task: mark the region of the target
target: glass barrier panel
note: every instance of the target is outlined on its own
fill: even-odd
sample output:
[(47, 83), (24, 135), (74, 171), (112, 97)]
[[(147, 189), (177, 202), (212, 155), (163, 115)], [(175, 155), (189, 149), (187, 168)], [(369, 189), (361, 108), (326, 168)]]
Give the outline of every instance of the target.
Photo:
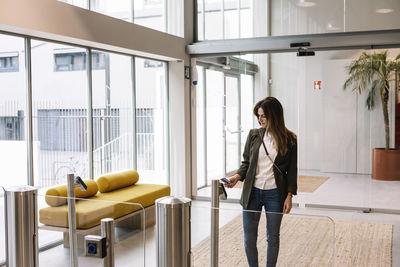
[(33, 185), (37, 187), (46, 187), (63, 183), (67, 174), (72, 172), (82, 177), (88, 177), (89, 171), (89, 161), (87, 149), (88, 140), (87, 117), (88, 112), (87, 73), (87, 62), (88, 52), (86, 48), (38, 40), (32, 40), (30, 48), (32, 57), (32, 102), (33, 152)]
[[(335, 224), (330, 217), (298, 214), (288, 214), (252, 211), (243, 211), (238, 204), (222, 203), (224, 207), (217, 209), (219, 216), (218, 253), (217, 257), (219, 266), (248, 266), (248, 256), (261, 266), (265, 266), (268, 261), (277, 261), (277, 266), (335, 266)], [(211, 262), (211, 214), (213, 210), (207, 202), (193, 202), (192, 207), (191, 229), (192, 246), (191, 250), (193, 266), (210, 266)], [(248, 248), (246, 257), (245, 240)], [(244, 225), (246, 225), (246, 239), (244, 231)], [(267, 238), (267, 228), (269, 233)], [(347, 260), (347, 264), (352, 263)]]
[[(148, 225), (151, 232), (155, 221), (155, 210), (154, 206), (144, 208), (141, 204), (81, 198), (75, 198), (76, 212), (76, 228), (78, 252), (78, 264), (81, 266), (99, 266), (104, 262), (102, 258), (92, 256), (93, 254), (100, 253), (100, 245), (91, 239), (87, 240), (88, 235), (101, 236), (101, 219), (108, 218), (114, 219), (114, 236), (115, 240), (114, 247), (114, 252), (115, 266), (132, 266), (133, 261), (137, 267), (149, 264), (145, 262), (145, 242), (147, 227)], [(70, 266), (70, 247), (69, 236), (68, 201), (68, 197), (59, 197), (40, 195), (38, 197), (38, 214), (39, 266)], [(85, 242), (87, 245), (85, 249)]]
[[(347, 259), (351, 262), (351, 266), (399, 266), (399, 250), (396, 245), (398, 234), (396, 229), (400, 222), (400, 217), (396, 214), (370, 213), (359, 213), (353, 213), (349, 216), (335, 220), (336, 228), (336, 235), (337, 245), (337, 253), (342, 256), (337, 259)], [(338, 261), (336, 266), (343, 266), (342, 261)], [(351, 236), (350, 241), (346, 236)]]

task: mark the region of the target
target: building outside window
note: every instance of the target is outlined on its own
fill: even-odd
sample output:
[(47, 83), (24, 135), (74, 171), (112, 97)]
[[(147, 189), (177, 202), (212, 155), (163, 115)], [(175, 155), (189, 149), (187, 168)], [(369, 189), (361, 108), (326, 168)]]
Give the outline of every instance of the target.
[[(65, 182), (67, 173), (74, 173), (85, 179), (89, 177), (89, 166), (87, 148), (88, 141), (87, 122), (88, 97), (87, 90), (87, 76), (85, 58), (88, 51), (84, 48), (68, 46), (50, 42), (31, 40), (32, 68), (33, 146), (34, 185), (40, 187), (46, 187)], [(68, 51), (72, 53), (54, 53)]]
[[(84, 52), (68, 52), (68, 49), (63, 52), (55, 49), (54, 56), (54, 71), (79, 71), (86, 70), (87, 66), (86, 67), (87, 62), (86, 53)], [(92, 63), (93, 69), (105, 69), (105, 57), (104, 53), (94, 52), (92, 54)]]
[[(164, 62), (145, 59), (136, 59), (137, 71), (145, 76), (137, 75), (136, 133), (133, 132), (134, 119), (132, 65), (133, 57), (100, 51), (92, 51), (92, 77), (93, 161), (94, 178), (106, 173), (133, 168), (137, 164), (143, 182), (156, 176), (162, 183), (167, 184), (166, 161), (167, 141), (165, 137), (166, 95), (165, 75), (167, 70)], [(39, 187), (46, 187), (65, 182), (66, 174), (73, 172), (85, 179), (89, 178), (89, 148), (87, 83), (88, 53), (87, 49), (48, 42), (32, 40), (30, 49), (32, 54), (33, 152), (34, 184)], [(0, 156), (5, 164), (11, 167), (9, 171), (22, 168), (14, 168), (15, 163), (27, 158), (25, 138), (25, 105), (26, 91), (24, 73), (20, 70), (13, 72), (1, 72), (0, 77), (2, 98), (0, 102)], [(23, 53), (24, 39), (0, 34), (2, 40), (0, 50), (2, 57), (2, 68), (6, 67), (24, 65), (24, 58), (16, 55)], [(21, 180), (18, 184), (28, 184), (26, 169), (20, 174)], [(5, 152), (12, 149), (18, 161)], [(136, 135), (137, 153), (135, 156), (133, 142)], [(12, 52), (19, 45), (21, 49), (17, 52)], [(9, 170), (4, 166), (3, 170), (6, 174)], [(23, 61), (15, 63), (15, 59)], [(148, 84), (147, 80), (155, 81)]]
[(8, 53), (0, 53), (0, 72), (18, 72), (19, 70), (19, 57), (18, 52), (10, 52)]

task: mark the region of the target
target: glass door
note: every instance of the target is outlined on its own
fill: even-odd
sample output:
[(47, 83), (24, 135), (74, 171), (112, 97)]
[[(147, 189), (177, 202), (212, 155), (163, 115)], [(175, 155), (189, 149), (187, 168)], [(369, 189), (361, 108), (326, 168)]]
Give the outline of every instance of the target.
[(197, 142), (196, 147), (196, 180), (197, 196), (210, 196), (210, 185), (212, 180), (228, 176), (235, 172), (240, 166), (242, 152), (245, 140), (248, 132), (253, 126), (252, 110), (254, 94), (254, 77), (251, 73), (241, 74), (239, 71), (218, 69), (208, 66), (197, 66), (198, 78), (198, 83), (196, 87), (196, 138)]
[[(298, 194), (292, 200), (302, 207), (331, 207), (367, 211), (371, 209), (386, 209), (390, 203), (390, 209), (398, 211), (400, 198), (398, 192), (400, 188), (400, 183), (372, 179), (374, 149), (385, 147), (385, 126), (379, 87), (367, 82), (358, 89), (359, 79), (374, 80), (381, 76), (377, 73), (383, 70), (382, 66), (395, 59), (400, 53), (400, 48), (393, 49), (316, 51), (314, 56), (299, 57), (294, 53), (275, 53), (271, 55), (271, 86), (270, 95), (279, 99), (283, 106), (286, 126), (298, 136)], [(390, 147), (394, 150), (396, 100), (395, 91), (399, 84), (393, 71), (388, 82), (389, 89), (388, 106)], [(351, 77), (350, 70), (357, 70), (357, 76), (352, 76), (356, 83), (347, 83)], [(368, 102), (374, 100), (374, 108), (368, 110)]]
[(240, 162), (240, 148), (241, 132), (240, 117), (239, 78), (236, 76), (229, 76), (225, 75), (225, 127), (224, 131), (225, 139), (225, 174), (233, 172), (239, 168)]
[(238, 76), (229, 76), (220, 72), (212, 70), (206, 70), (206, 130), (207, 170), (206, 174), (207, 180), (206, 184), (209, 184), (211, 180), (226, 176), (227, 173), (235, 171), (239, 167), (240, 159), (240, 135), (241, 131), (240, 120), (239, 78)]
[(224, 119), (224, 76), (222, 72), (207, 69), (205, 73), (206, 75), (205, 89), (206, 97), (205, 99), (206, 115), (205, 131), (206, 135), (206, 159), (205, 186), (209, 185), (211, 180), (224, 176), (225, 169), (224, 164), (224, 146), (225, 148), (224, 131), (225, 124)]

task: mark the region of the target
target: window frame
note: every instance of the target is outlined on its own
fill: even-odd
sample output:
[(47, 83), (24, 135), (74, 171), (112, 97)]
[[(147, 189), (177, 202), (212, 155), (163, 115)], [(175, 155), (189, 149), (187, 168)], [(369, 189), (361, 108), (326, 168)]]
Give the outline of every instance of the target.
[[(83, 45), (79, 45), (72, 43), (62, 42), (55, 40), (43, 38), (38, 38), (10, 32), (2, 32), (1, 34), (23, 38), (25, 43), (25, 54), (24, 61), (26, 68), (26, 88), (27, 94), (26, 107), (27, 107), (24, 125), (27, 145), (28, 149), (27, 163), (28, 169), (27, 184), (33, 186), (34, 182), (33, 137), (33, 120), (32, 93), (32, 66), (31, 62), (32, 58), (31, 51), (32, 53), (31, 40), (50, 42), (56, 44), (68, 45), (80, 49), (85, 49), (85, 55), (90, 59), (86, 58), (85, 63), (89, 66), (86, 68), (88, 84), (88, 109), (92, 109), (92, 71), (98, 69), (92, 67), (91, 60), (91, 55), (103, 51), (97, 48)], [(169, 100), (168, 96), (169, 92), (168, 73), (168, 66), (167, 61), (138, 55), (109, 50), (104, 51), (131, 57), (132, 65), (132, 80), (131, 89), (133, 98), (136, 98), (135, 71), (135, 58), (138, 57), (145, 60), (163, 62), (165, 67), (164, 67), (167, 77), (165, 80), (166, 95), (164, 99), (166, 106), (164, 117), (167, 120), (165, 124), (165, 130), (168, 134), (169, 121), (168, 117), (169, 111)], [(93, 174), (93, 158), (92, 154), (94, 149), (93, 143), (93, 125), (90, 124), (93, 119), (93, 112), (89, 111), (86, 115), (88, 123), (87, 128), (88, 132), (87, 147), (87, 153), (89, 153), (89, 171), (89, 179), (94, 179)], [(136, 127), (136, 101), (132, 98), (133, 116), (133, 149), (133, 167), (136, 168), (137, 164), (137, 151), (136, 140), (137, 136)], [(166, 157), (166, 179), (169, 185), (170, 181), (169, 159)], [(165, 146), (166, 151), (165, 156), (169, 154), (169, 143), (167, 142)], [(53, 60), (55, 54), (63, 54), (61, 53), (53, 52)], [(166, 142), (169, 138), (166, 138), (162, 141)], [(70, 52), (74, 53), (78, 52)]]

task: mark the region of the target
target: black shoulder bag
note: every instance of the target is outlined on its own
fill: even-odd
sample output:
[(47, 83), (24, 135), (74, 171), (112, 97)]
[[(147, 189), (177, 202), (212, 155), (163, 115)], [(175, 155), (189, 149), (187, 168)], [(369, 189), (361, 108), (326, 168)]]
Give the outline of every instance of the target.
[(263, 136), (260, 130), (258, 131), (259, 137), (260, 137), (265, 151), (267, 156), (273, 164), (273, 166), (275, 166), (279, 172), (284, 178), (285, 176), (285, 175), (280, 169), (274, 162), (270, 156), (268, 152), (264, 142), (263, 140)]

